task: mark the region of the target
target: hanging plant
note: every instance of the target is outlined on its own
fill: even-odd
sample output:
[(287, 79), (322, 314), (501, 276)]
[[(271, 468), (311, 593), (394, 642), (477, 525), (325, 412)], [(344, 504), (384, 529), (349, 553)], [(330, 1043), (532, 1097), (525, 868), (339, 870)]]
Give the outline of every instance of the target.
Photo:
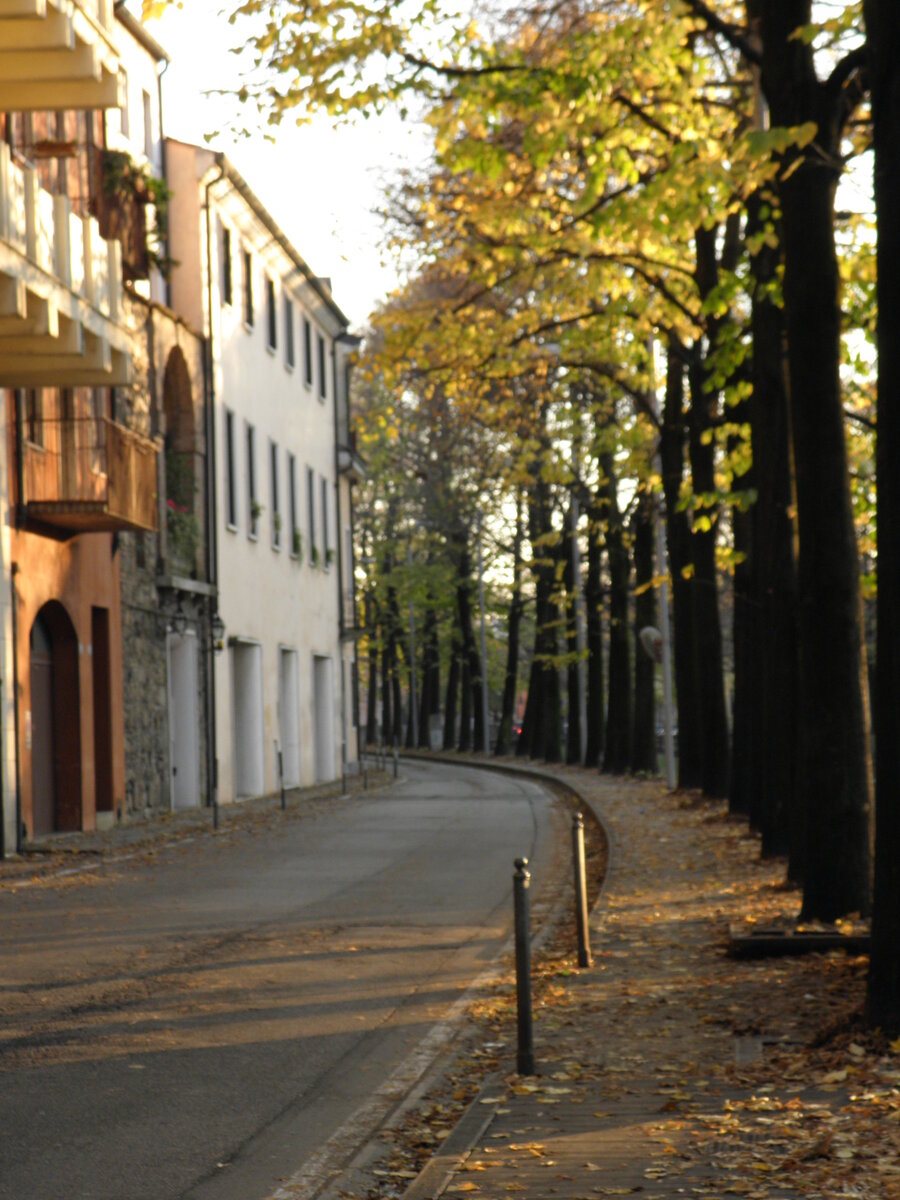
[[(164, 180), (155, 177), (147, 165), (138, 165), (127, 152), (104, 150), (102, 154), (102, 190), (106, 203), (101, 221), (104, 235), (119, 237), (123, 244), (123, 262), (132, 278), (146, 277), (150, 266), (157, 268), (165, 278), (169, 278), (174, 261), (163, 249), (167, 245), (170, 192)], [(152, 229), (147, 228), (146, 210), (152, 206), (154, 223)]]

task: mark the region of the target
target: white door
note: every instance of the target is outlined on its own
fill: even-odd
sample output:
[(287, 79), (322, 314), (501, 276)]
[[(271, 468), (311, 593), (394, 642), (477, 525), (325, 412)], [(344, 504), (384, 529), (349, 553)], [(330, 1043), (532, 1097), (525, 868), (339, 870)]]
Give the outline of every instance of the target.
[(232, 663), (235, 776), (235, 794), (238, 798), (262, 795), (264, 789), (264, 738), (262, 672), (262, 648), (258, 644), (237, 642), (232, 645)]
[(198, 696), (198, 661), (197, 638), (190, 630), (182, 636), (170, 633), (168, 642), (169, 718), (171, 779), (171, 805), (175, 810), (200, 806), (200, 742)]
[(336, 776), (335, 764), (334, 711), (334, 693), (332, 663), (328, 657), (314, 656), (313, 663), (313, 709), (316, 779), (317, 783), (332, 781)]
[(279, 706), (280, 732), (284, 781), (286, 787), (297, 787), (300, 783), (300, 724), (299, 701), (299, 672), (297, 651), (283, 648), (280, 652), (279, 671)]

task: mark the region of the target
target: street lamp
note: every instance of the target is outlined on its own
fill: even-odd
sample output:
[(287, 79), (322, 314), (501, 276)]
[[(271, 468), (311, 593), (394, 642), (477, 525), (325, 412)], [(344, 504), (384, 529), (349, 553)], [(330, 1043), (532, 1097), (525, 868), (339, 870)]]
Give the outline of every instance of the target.
[(187, 614), (184, 611), (181, 597), (179, 595), (176, 608), (172, 618), (172, 630), (177, 637), (181, 638), (185, 634), (188, 622)]

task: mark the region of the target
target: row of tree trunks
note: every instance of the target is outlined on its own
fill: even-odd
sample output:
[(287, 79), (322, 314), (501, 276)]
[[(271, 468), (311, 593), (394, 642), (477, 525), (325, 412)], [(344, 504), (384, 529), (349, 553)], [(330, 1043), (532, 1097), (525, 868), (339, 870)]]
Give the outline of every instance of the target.
[(513, 747), (513, 726), (517, 688), (521, 624), (524, 612), (524, 603), (522, 593), (522, 575), (523, 571), (522, 552), (524, 535), (523, 498), (520, 490), (516, 498), (516, 518), (513, 545), (513, 586), (508, 615), (507, 636), (507, 648), (501, 713), (494, 753), (498, 756), (509, 754)]
[(634, 599), (634, 703), (630, 769), (636, 773), (656, 773), (658, 767), (656, 744), (655, 715), (655, 663), (641, 646), (640, 635), (642, 629), (658, 625), (655, 584), (655, 538), (656, 506), (652, 496), (644, 493), (639, 498), (633, 524)]

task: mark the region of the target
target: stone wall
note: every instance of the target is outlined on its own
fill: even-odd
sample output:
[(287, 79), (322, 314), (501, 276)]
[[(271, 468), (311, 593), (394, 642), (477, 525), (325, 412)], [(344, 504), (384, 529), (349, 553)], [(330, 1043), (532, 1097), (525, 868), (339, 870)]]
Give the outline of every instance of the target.
[[(203, 354), (202, 339), (169, 311), (130, 295), (126, 299), (129, 323), (134, 330), (134, 386), (117, 391), (115, 418), (140, 434), (158, 439), (161, 445), (159, 479), (161, 532), (131, 532), (118, 535), (121, 581), (126, 792), (126, 819), (144, 819), (171, 809), (171, 764), (168, 662), (168, 640), (178, 606), (198, 641), (198, 739), (200, 766), (199, 804), (208, 803), (207, 763), (209, 630), (210, 599), (202, 591), (205, 581), (205, 562), (202, 477), (205, 460)], [(163, 381), (171, 353), (177, 348), (186, 366), (195, 420), (198, 485), (197, 526), (201, 536), (193, 571), (184, 578), (173, 570), (166, 537), (165, 471)]]

